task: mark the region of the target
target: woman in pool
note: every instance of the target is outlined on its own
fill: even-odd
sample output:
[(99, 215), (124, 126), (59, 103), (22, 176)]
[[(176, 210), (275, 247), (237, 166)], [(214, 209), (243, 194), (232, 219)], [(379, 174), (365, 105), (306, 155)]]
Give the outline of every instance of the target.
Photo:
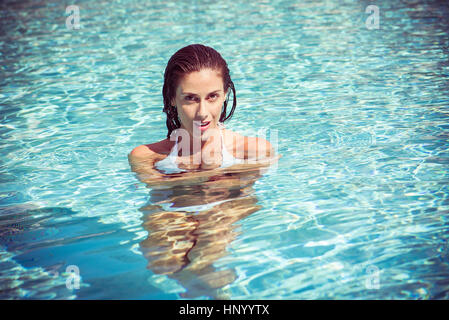
[[(210, 47), (199, 44), (192, 44), (179, 50), (171, 57), (165, 70), (163, 91), (164, 111), (167, 116), (166, 122), (168, 131), (167, 138), (159, 142), (139, 146), (133, 149), (129, 156), (129, 160), (135, 171), (145, 175), (143, 180), (148, 180), (149, 177), (157, 179), (165, 174), (184, 173), (198, 175), (198, 171), (209, 169), (226, 168), (234, 165), (247, 163), (252, 160), (273, 159), (274, 151), (270, 143), (264, 139), (256, 137), (246, 137), (225, 128), (223, 123), (232, 117), (236, 106), (236, 93), (226, 62), (217, 51)], [(233, 96), (233, 105), (227, 115), (229, 96), (232, 90)], [(145, 170), (139, 170), (136, 166), (138, 162), (145, 163)]]
[[(214, 265), (215, 261), (227, 254), (226, 247), (237, 235), (235, 223), (261, 209), (252, 187), (268, 164), (276, 160), (271, 144), (266, 139), (245, 137), (224, 128), (223, 122), (230, 119), (236, 107), (235, 89), (226, 63), (217, 51), (207, 46), (196, 44), (181, 49), (171, 57), (165, 71), (163, 92), (164, 111), (167, 115), (167, 139), (151, 144), (136, 147), (129, 155), (131, 167), (141, 181), (151, 187), (149, 203), (143, 208), (143, 226), (148, 232), (148, 237), (140, 243), (140, 249), (148, 262), (147, 267), (157, 274), (163, 274), (177, 280), (187, 291), (183, 295), (187, 297), (208, 296), (215, 298), (224, 298), (222, 289), (237, 278), (233, 269), (217, 269)], [(231, 90), (233, 94), (233, 104), (228, 114), (228, 103)]]

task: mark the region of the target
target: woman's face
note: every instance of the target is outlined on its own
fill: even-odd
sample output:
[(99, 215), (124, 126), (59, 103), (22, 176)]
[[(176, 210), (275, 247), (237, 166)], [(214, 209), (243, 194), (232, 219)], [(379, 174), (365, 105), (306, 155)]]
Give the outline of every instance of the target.
[(177, 107), (178, 114), (181, 124), (181, 128), (187, 130), (192, 137), (200, 135), (203, 137), (206, 133), (212, 129), (216, 129), (221, 113), (223, 104), (226, 97), (226, 92), (224, 92), (224, 85), (220, 71), (209, 69), (203, 69), (198, 72), (194, 72), (184, 75), (180, 80), (176, 92), (175, 100), (171, 103)]

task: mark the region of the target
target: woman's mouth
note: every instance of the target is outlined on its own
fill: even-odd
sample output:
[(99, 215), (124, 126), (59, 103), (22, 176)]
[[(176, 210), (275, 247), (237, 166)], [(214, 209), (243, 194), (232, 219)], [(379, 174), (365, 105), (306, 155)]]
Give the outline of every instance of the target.
[(199, 127), (201, 131), (203, 131), (207, 130), (210, 124), (210, 121), (206, 121), (208, 122), (201, 122)]

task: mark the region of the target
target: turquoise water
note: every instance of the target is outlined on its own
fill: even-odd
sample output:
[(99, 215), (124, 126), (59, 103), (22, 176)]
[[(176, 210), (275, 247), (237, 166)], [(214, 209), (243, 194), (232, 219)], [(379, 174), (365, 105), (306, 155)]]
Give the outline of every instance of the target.
[[(447, 299), (449, 295), (449, 151), (449, 110), (448, 87), (449, 9), (446, 1), (275, 1), (218, 3), (203, 1), (168, 3), (161, 1), (52, 1), (3, 1), (1, 5), (0, 165), (0, 299), (180, 299), (186, 297), (201, 299)], [(283, 155), (277, 166), (262, 175), (234, 173), (240, 182), (248, 181), (247, 189), (193, 185), (160, 190), (145, 187), (130, 170), (126, 155), (135, 146), (165, 139), (166, 132), (161, 93), (165, 64), (174, 52), (189, 43), (204, 43), (217, 49), (228, 62), (237, 92), (238, 107), (227, 127), (244, 135), (256, 136), (259, 129), (267, 129), (267, 139), (276, 132), (278, 152)], [(67, 29), (65, 7), (74, 3), (80, 7), (80, 29)], [(367, 29), (365, 8), (372, 3), (379, 7), (379, 29)], [(209, 212), (205, 207), (201, 214), (190, 207), (210, 197), (227, 201)], [(72, 275), (70, 265), (79, 268), (79, 288), (66, 286)], [(192, 252), (180, 262), (177, 251), (187, 246)], [(172, 269), (183, 262), (183, 271)], [(156, 261), (169, 261), (157, 267)]]

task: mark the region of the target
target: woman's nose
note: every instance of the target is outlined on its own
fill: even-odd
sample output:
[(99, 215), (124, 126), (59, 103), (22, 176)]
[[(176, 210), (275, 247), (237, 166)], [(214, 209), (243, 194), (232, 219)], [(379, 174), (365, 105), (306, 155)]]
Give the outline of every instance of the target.
[(207, 101), (205, 100), (201, 100), (200, 99), (199, 104), (197, 115), (200, 120), (205, 119), (207, 116), (208, 109), (207, 108)]

